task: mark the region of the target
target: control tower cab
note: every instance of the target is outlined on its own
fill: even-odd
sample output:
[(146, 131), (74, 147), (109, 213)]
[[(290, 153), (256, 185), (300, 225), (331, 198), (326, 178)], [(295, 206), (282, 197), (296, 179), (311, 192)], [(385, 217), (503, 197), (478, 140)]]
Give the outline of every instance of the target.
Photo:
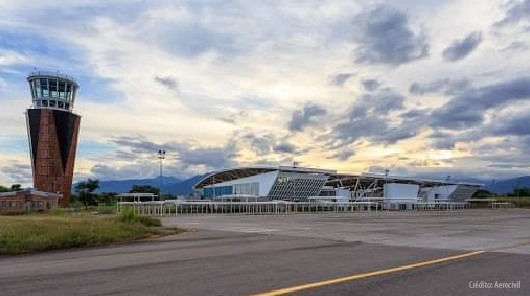
[(72, 111), (74, 104), (78, 85), (73, 77), (67, 75), (51, 72), (37, 71), (29, 74), (27, 78), (30, 86), (32, 98), (32, 108), (46, 108)]

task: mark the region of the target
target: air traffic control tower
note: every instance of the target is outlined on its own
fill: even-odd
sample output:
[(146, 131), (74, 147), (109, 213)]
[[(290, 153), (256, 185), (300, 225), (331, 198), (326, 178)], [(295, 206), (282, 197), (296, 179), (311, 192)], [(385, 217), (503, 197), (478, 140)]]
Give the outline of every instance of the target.
[(32, 104), (26, 113), (27, 126), (33, 178), (35, 188), (41, 191), (60, 193), (64, 196), (59, 202), (60, 206), (66, 207), (69, 205), (78, 135), (81, 117), (72, 112), (74, 106), (78, 85), (73, 77), (53, 72), (36, 71), (29, 74), (27, 78), (31, 89)]

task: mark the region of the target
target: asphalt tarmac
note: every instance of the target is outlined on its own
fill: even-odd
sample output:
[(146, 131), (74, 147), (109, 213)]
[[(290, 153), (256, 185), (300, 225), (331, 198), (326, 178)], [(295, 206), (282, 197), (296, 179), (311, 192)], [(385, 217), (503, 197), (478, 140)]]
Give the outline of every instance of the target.
[(318, 214), (306, 214), (279, 216), (182, 216), (163, 219), (164, 224), (187, 228), (191, 230), (180, 235), (145, 241), (90, 249), (53, 252), (30, 255), (0, 258), (0, 295), (278, 295), (530, 295), (530, 210), (467, 210), (455, 212), (413, 212)]

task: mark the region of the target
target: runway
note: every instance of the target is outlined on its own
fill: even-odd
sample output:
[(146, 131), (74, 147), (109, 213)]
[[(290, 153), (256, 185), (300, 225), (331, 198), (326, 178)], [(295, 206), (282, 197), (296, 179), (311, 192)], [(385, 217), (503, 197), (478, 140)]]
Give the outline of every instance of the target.
[[(529, 295), (530, 261), (529, 244), (530, 240), (529, 211), (519, 210), (472, 210), (453, 213), (437, 213), (393, 212), (361, 217), (355, 214), (330, 214), (275, 216), (185, 216), (164, 219), (165, 224), (190, 228), (189, 232), (176, 236), (146, 241), (81, 250), (42, 253), (34, 255), (0, 258), (0, 279), (1, 295), (266, 295), (522, 295)], [(479, 288), (482, 283), (521, 283), (519, 288)], [(428, 237), (431, 245), (416, 243)], [(394, 230), (405, 225), (411, 226), (395, 234)]]

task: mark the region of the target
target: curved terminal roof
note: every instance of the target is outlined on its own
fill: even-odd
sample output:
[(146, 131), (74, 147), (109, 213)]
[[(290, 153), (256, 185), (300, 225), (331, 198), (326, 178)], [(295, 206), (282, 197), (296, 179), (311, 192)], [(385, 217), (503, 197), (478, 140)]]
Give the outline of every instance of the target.
[(451, 182), (450, 180), (440, 180), (420, 178), (408, 177), (389, 176), (369, 174), (363, 174), (359, 175), (339, 173), (331, 176), (326, 185), (336, 187), (355, 187), (357, 185), (364, 187), (368, 186), (375, 181), (379, 183), (392, 183), (411, 184), (415, 184), (427, 187), (450, 185), (464, 185), (482, 187), (484, 184), (472, 183)]
[(196, 184), (194, 186), (196, 189), (205, 187), (206, 186), (219, 183), (235, 180), (237, 179), (249, 177), (268, 172), (278, 170), (278, 167), (257, 166), (253, 167), (242, 167), (227, 169), (215, 172), (211, 174), (204, 178)]
[(407, 177), (389, 176), (370, 174), (352, 174), (338, 173), (333, 170), (329, 170), (314, 168), (293, 167), (285, 166), (250, 166), (248, 167), (242, 167), (232, 168), (214, 172), (203, 179), (193, 186), (196, 190), (211, 185), (249, 177), (272, 171), (282, 171), (312, 173), (320, 173), (330, 176), (325, 185), (335, 187), (366, 187), (375, 182), (379, 184), (388, 183), (417, 184), (425, 187), (429, 187), (447, 185), (464, 185), (482, 188), (483, 184), (471, 183), (452, 182), (449, 180), (441, 180)]
[(337, 173), (335, 170), (330, 170), (315, 168), (298, 167), (286, 166), (250, 166), (248, 167), (240, 167), (222, 170), (213, 173), (204, 178), (195, 185), (193, 187), (196, 189), (202, 188), (206, 186), (230, 181), (234, 180), (253, 176), (261, 174), (272, 171), (285, 171), (289, 172), (310, 173), (314, 173), (330, 175)]

